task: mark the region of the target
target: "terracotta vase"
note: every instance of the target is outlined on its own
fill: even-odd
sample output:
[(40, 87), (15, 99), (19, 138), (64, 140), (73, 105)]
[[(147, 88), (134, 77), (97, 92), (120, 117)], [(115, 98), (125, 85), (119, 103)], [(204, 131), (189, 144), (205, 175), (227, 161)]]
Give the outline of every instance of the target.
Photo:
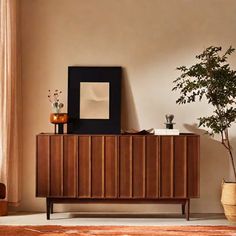
[(50, 116), (50, 122), (54, 124), (63, 124), (67, 123), (68, 119), (68, 117), (67, 113), (51, 113)]

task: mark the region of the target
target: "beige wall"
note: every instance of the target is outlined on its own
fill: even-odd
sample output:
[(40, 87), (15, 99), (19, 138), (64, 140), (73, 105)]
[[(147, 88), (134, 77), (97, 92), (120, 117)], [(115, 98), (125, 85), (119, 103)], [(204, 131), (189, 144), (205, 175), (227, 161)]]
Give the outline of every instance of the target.
[[(42, 132), (53, 132), (53, 127), (49, 122), (50, 105), (47, 99), (47, 89), (61, 89), (63, 93), (63, 101), (67, 103), (67, 67), (73, 65), (121, 65), (125, 70), (125, 81), (123, 91), (123, 105), (122, 122), (124, 128), (162, 128), (165, 121), (164, 117), (167, 112), (175, 114), (176, 127), (182, 131), (204, 133), (195, 126), (196, 118), (209, 112), (207, 104), (196, 104), (181, 106), (174, 104), (178, 94), (171, 91), (173, 85), (172, 81), (179, 75), (175, 68), (180, 65), (189, 65), (194, 62), (194, 55), (201, 52), (205, 47), (212, 45), (227, 47), (231, 45), (236, 46), (236, 1), (231, 0), (91, 0), (21, 0), (22, 46), (23, 109), (23, 142), (23, 191), (21, 209), (25, 210), (44, 211), (46, 200), (35, 198), (35, 134)], [(201, 143), (201, 198), (193, 201), (192, 212), (221, 212), (220, 199), (220, 185), (223, 177), (228, 178), (230, 170), (225, 152), (218, 142), (202, 134)], [(99, 210), (132, 210), (153, 212), (158, 211), (179, 211), (179, 206), (138, 205), (128, 206), (121, 206), (87, 205), (85, 206), (77, 206), (76, 209), (88, 211)], [(236, 67), (236, 57), (235, 54), (232, 58), (232, 62)], [(64, 206), (58, 206), (56, 210), (66, 210)]]

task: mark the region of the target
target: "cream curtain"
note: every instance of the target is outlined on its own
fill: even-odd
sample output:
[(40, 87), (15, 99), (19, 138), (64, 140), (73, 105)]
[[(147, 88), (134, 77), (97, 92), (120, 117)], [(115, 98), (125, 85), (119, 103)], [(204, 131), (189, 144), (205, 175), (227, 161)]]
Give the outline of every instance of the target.
[(20, 159), (21, 153), (19, 139), (20, 141), (20, 124), (21, 120), (20, 113), (21, 108), (20, 79), (20, 63), (18, 37), (19, 33), (18, 6), (18, 0), (0, 0), (0, 75), (0, 182), (5, 183), (7, 188), (7, 199), (9, 203), (19, 204), (20, 198)]

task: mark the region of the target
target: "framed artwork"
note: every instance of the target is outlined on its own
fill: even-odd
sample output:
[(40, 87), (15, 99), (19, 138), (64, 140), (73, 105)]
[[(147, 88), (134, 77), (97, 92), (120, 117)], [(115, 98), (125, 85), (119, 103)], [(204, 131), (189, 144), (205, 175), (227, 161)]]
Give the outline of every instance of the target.
[(89, 134), (120, 134), (121, 110), (121, 89), (122, 67), (88, 67), (72, 66), (68, 68), (68, 112), (69, 120), (67, 129), (68, 133)]

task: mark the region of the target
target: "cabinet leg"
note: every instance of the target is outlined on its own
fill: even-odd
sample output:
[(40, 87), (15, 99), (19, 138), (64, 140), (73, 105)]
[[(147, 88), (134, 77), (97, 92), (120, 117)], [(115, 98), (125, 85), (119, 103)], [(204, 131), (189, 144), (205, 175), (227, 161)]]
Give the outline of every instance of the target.
[(186, 220), (189, 221), (190, 217), (190, 199), (187, 199), (187, 209)]
[(50, 213), (53, 214), (54, 213), (53, 210), (53, 202), (51, 202), (50, 207)]
[(50, 220), (50, 207), (51, 203), (49, 198), (46, 198), (46, 212), (47, 220)]
[(182, 203), (182, 215), (185, 215), (185, 210), (186, 202), (184, 203)]

